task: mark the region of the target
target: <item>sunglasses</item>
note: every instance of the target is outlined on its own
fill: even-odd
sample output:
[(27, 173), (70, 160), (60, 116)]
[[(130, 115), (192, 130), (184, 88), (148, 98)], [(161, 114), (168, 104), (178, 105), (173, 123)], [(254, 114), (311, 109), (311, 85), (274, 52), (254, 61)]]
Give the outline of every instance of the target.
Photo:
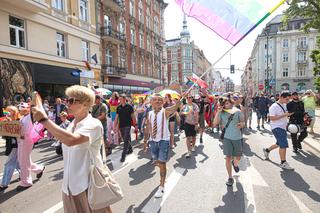
[(67, 103), (70, 105), (74, 104), (76, 102), (80, 102), (80, 100), (72, 97), (67, 99)]

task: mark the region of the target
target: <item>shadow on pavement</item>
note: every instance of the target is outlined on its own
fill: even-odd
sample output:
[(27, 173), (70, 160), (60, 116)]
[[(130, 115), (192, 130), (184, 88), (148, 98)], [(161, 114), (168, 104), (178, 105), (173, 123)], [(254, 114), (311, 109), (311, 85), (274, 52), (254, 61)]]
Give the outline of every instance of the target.
[(313, 166), (317, 169), (320, 170), (320, 158), (316, 155), (311, 152), (306, 152), (302, 150), (300, 150), (298, 154), (297, 152), (297, 155), (291, 157), (298, 161), (303, 163), (304, 164), (308, 165)]
[(153, 168), (155, 167), (151, 161), (150, 161), (146, 164), (142, 165), (139, 167), (135, 169), (131, 168), (129, 172), (129, 177), (133, 180), (130, 180), (129, 184), (132, 185), (137, 185), (148, 179), (152, 178), (156, 173), (155, 169)]
[(215, 208), (214, 207), (214, 212), (217, 213), (228, 213), (235, 212), (240, 213), (244, 212), (249, 213), (254, 212), (255, 208), (251, 203), (249, 206), (246, 206), (247, 201), (248, 201), (246, 193), (244, 191), (242, 184), (238, 181), (238, 177), (236, 176), (235, 175), (236, 182), (235, 187), (236, 185), (236, 191), (234, 191), (234, 187), (227, 187), (227, 192), (224, 196), (223, 194), (222, 200), (224, 203), (224, 205), (221, 205)]
[(129, 206), (129, 207), (126, 211), (126, 213), (137, 213), (135, 212), (144, 213), (148, 213), (141, 210), (143, 210), (143, 209), (150, 200), (153, 199), (154, 195), (156, 192), (158, 188), (157, 186), (149, 195), (141, 204), (140, 202), (140, 205), (136, 207), (134, 207), (134, 205)]
[(64, 171), (62, 169), (60, 172), (56, 173), (52, 176), (49, 177), (51, 181), (58, 181), (62, 179), (63, 179), (63, 175)]
[(200, 145), (196, 147), (196, 155), (200, 154), (200, 156), (201, 154), (204, 158), (198, 162), (203, 163), (210, 157), (203, 152), (204, 146), (205, 145)]
[(189, 172), (187, 171), (191, 169), (195, 169), (197, 168), (196, 163), (197, 163), (194, 155), (196, 154), (194, 153), (191, 154), (193, 155), (189, 158), (186, 158), (186, 154), (183, 154), (180, 158), (176, 159), (177, 162), (172, 166), (175, 168), (179, 167), (185, 169), (182, 175), (184, 176)]
[(303, 192), (316, 202), (320, 202), (320, 196), (317, 192), (310, 190), (310, 185), (306, 183), (301, 175), (294, 171), (281, 171), (281, 177), (284, 181), (284, 184), (289, 188), (294, 191), (301, 191)]

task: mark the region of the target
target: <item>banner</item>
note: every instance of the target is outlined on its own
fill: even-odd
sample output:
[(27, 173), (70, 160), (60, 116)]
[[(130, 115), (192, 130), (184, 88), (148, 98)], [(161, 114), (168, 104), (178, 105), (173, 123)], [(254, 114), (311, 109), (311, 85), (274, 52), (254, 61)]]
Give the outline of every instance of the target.
[(0, 121), (0, 135), (3, 136), (20, 137), (21, 135), (21, 129), (22, 127), (20, 122), (18, 121)]

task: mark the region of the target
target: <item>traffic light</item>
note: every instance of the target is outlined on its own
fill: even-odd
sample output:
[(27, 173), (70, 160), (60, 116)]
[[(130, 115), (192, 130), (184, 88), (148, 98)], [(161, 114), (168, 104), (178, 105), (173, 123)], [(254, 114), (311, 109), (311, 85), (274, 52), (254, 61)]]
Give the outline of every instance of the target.
[(234, 65), (230, 65), (230, 73), (233, 74), (235, 73), (235, 66)]
[(268, 89), (269, 87), (269, 80), (267, 79), (265, 79), (265, 89)]

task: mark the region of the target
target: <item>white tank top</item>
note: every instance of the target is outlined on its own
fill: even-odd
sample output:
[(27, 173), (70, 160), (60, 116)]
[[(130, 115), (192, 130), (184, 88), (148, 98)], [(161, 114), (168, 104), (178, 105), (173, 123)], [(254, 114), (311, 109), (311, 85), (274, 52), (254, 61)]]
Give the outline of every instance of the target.
[[(170, 134), (168, 126), (169, 125), (169, 121), (166, 117), (165, 114), (165, 110), (163, 107), (157, 114), (157, 131), (156, 138), (152, 138), (153, 128), (155, 116), (154, 110), (150, 111), (149, 116), (149, 120), (151, 124), (150, 140), (157, 142), (158, 142), (161, 140), (170, 140)], [(162, 134), (162, 127), (164, 128), (163, 131), (163, 138), (161, 138)], [(162, 126), (162, 121), (163, 117), (164, 119), (163, 125)]]

